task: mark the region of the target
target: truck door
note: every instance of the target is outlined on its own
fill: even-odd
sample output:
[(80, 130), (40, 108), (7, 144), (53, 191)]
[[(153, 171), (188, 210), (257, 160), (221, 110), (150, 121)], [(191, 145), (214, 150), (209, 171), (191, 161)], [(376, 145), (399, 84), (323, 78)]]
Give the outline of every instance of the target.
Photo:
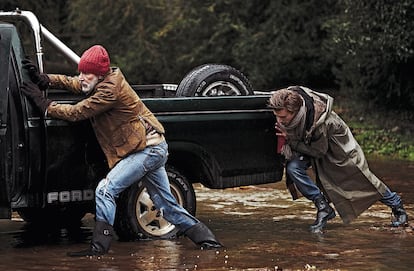
[(24, 187), (23, 183), (25, 179), (24, 176), (26, 171), (24, 149), (25, 144), (24, 135), (24, 128), (22, 116), (22, 109), (18, 83), (19, 74), (16, 59), (16, 48), (13, 48), (13, 40), (16, 39), (16, 30), (10, 25), (0, 25), (0, 218), (11, 218), (11, 202), (13, 198), (19, 195)]

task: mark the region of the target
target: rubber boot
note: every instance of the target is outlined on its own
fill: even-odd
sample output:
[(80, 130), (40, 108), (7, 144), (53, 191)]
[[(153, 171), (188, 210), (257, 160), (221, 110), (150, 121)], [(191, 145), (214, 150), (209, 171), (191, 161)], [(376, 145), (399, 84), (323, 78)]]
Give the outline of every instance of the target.
[(334, 210), (329, 204), (323, 195), (321, 195), (316, 198), (315, 197), (314, 203), (317, 208), (317, 213), (315, 222), (310, 226), (310, 231), (313, 232), (320, 232), (326, 224), (328, 220), (333, 219), (336, 215)]
[(404, 208), (402, 202), (400, 205), (393, 207), (392, 208), (392, 212), (394, 217), (392, 221), (392, 226), (395, 227), (404, 226), (408, 226), (408, 216)]
[(199, 222), (184, 232), (184, 234), (196, 244), (200, 246), (203, 249), (211, 249), (220, 248), (224, 246), (219, 242), (211, 231), (204, 223), (200, 222)]
[(96, 256), (99, 256), (107, 253), (109, 249), (113, 236), (113, 228), (110, 224), (101, 221), (97, 221), (94, 230), (92, 239), (89, 248), (81, 251), (75, 252), (70, 252), (66, 254), (71, 257)]

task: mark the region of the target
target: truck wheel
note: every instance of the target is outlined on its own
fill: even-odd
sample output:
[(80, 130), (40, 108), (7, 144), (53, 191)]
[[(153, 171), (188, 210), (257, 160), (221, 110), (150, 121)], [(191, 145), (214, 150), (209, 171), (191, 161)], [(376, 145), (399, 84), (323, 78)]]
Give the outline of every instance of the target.
[(176, 92), (176, 96), (230, 96), (249, 95), (254, 94), (249, 80), (241, 72), (231, 66), (219, 64), (204, 64), (193, 69), (185, 76), (178, 86)]
[[(117, 213), (114, 228), (120, 240), (124, 241), (140, 239), (165, 239), (175, 237), (179, 230), (172, 224), (165, 220), (155, 207), (143, 183), (140, 181), (122, 192), (117, 202)], [(184, 207), (190, 214), (194, 215), (196, 210), (196, 204), (195, 193), (191, 184), (189, 184), (185, 177), (171, 167), (167, 167), (167, 172), (170, 183), (171, 192), (175, 197), (180, 205)]]

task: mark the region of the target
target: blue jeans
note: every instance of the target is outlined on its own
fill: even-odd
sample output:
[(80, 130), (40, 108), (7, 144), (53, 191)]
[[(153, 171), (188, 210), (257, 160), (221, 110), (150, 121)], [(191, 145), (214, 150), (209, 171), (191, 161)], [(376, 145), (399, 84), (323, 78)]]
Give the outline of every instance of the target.
[(155, 146), (148, 146), (143, 150), (139, 152), (131, 154), (119, 161), (110, 171), (105, 178), (100, 181), (95, 191), (96, 199), (96, 220), (106, 222), (113, 225), (114, 223), (116, 208), (116, 199), (120, 193), (134, 183), (142, 179), (147, 190), (156, 208), (160, 210), (166, 220), (176, 226), (182, 231), (186, 230), (199, 222), (199, 221), (178, 203), (170, 190), (170, 186), (165, 167), (168, 155), (168, 146), (166, 142), (163, 142)]
[[(314, 201), (316, 197), (320, 195), (321, 191), (311, 178), (308, 175), (306, 171), (310, 166), (310, 160), (303, 156), (301, 156), (288, 162), (286, 168), (286, 172), (293, 181), (298, 190), (300, 191), (303, 196), (312, 201)], [(397, 193), (393, 192), (387, 187), (382, 199), (379, 200), (384, 204), (392, 208), (401, 204), (401, 199)]]

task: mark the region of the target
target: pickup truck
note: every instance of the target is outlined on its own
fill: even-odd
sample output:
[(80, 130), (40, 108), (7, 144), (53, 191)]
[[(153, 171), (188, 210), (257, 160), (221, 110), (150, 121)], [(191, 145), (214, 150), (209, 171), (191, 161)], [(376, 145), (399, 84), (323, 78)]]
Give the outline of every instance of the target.
[[(54, 73), (43, 65), (42, 39), (47, 40), (75, 65), (79, 60), (79, 56), (66, 46), (43, 26), (32, 12), (17, 10), (8, 12), (0, 12), (0, 205), (0, 219), (10, 219), (15, 211), (26, 221), (32, 223), (59, 222), (63, 226), (80, 221), (86, 213), (94, 213), (94, 190), (98, 182), (108, 171), (106, 161), (88, 121), (71, 123), (66, 121), (44, 117), (20, 91), (21, 83), (30, 80), (20, 62), (28, 55), (34, 55), (40, 71)], [(268, 92), (253, 91), (247, 78), (239, 71), (230, 66), (218, 64), (205, 64), (190, 71), (179, 84), (133, 85), (139, 96), (164, 125), (170, 154), (167, 167), (172, 191), (178, 202), (194, 215), (196, 211), (196, 198), (192, 183), (200, 183), (209, 188), (216, 189), (268, 183), (280, 181), (283, 175), (283, 159), (276, 152), (276, 138), (274, 134), (274, 116), (267, 106)], [(160, 238), (174, 237), (178, 231), (159, 215), (141, 181), (122, 192), (117, 202), (116, 231), (119, 239)], [(59, 89), (49, 89), (45, 93), (49, 99), (64, 103), (75, 103), (83, 98)], [(31, 33), (28, 39), (20, 29), (22, 24), (27, 25)]]

